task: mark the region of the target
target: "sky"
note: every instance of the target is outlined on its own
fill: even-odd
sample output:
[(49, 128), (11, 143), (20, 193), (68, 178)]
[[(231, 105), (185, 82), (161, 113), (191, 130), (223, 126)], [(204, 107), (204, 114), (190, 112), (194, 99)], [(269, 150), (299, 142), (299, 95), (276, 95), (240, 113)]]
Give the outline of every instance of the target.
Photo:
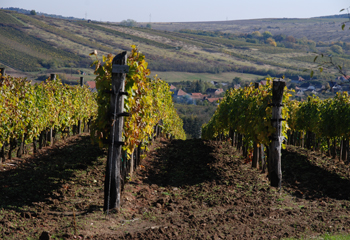
[(128, 19), (132, 19), (138, 22), (183, 22), (216, 21), (267, 18), (305, 18), (338, 14), (341, 9), (350, 7), (350, 0), (126, 0), (122, 1), (118, 0), (61, 0), (57, 1), (45, 0), (0, 0), (0, 8), (15, 7), (51, 14), (55, 14), (70, 17), (83, 18), (100, 21), (118, 22)]

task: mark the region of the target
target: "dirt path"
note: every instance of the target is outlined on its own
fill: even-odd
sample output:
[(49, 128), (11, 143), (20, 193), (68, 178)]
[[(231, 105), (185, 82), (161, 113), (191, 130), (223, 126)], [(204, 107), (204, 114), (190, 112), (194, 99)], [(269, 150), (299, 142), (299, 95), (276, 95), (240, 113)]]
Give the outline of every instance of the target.
[(155, 143), (139, 169), (126, 185), (122, 199), (122, 206), (119, 212), (112, 211), (107, 217), (102, 213), (103, 195), (103, 182), (106, 157), (105, 153), (90, 145), (88, 136), (70, 139), (70, 141), (35, 158), (29, 158), (21, 165), (0, 172), (0, 238), (11, 239), (22, 239), (27, 237), (36, 239), (46, 230), (52, 239), (58, 238), (69, 239), (79, 238), (84, 239), (277, 239), (295, 237), (310, 237), (328, 233), (344, 234), (350, 232), (349, 166), (324, 157), (295, 148), (291, 148), (283, 152), (283, 188), (281, 192), (269, 187), (266, 177), (257, 170), (253, 170), (235, 150), (226, 143), (198, 140), (174, 141), (170, 142), (164, 139)]

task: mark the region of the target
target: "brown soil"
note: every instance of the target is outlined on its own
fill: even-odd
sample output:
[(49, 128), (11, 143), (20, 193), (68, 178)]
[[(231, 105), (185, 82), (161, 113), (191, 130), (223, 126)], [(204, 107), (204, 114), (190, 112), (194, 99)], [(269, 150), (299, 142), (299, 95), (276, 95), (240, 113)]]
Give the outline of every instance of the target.
[(277, 239), (295, 237), (315, 237), (326, 233), (337, 234), (350, 234), (350, 198), (349, 166), (316, 153), (293, 147), (283, 151), (283, 189), (279, 191), (269, 187), (265, 174), (250, 167), (236, 150), (224, 142), (204, 141), (200, 140), (170, 141), (163, 139), (155, 143), (137, 171), (125, 186), (122, 198), (122, 205), (120, 211), (112, 210), (107, 216), (102, 212), (103, 204), (103, 184), (106, 156), (104, 152), (91, 145), (88, 136), (69, 138), (67, 142), (60, 142), (54, 148), (42, 150), (40, 154), (22, 159), (8, 160), (0, 166), (0, 238), (11, 239), (45, 239), (45, 235), (55, 239)]

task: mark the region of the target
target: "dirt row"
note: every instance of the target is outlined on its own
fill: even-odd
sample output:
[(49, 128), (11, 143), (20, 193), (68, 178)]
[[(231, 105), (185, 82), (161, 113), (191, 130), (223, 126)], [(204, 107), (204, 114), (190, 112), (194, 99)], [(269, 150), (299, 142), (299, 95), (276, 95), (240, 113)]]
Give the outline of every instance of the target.
[(103, 212), (103, 188), (106, 154), (90, 143), (88, 136), (70, 138), (68, 142), (62, 142), (52, 149), (48, 149), (37, 156), (29, 156), (23, 160), (16, 159), (12, 162), (6, 162), (0, 169), (0, 238), (9, 239), (47, 239), (90, 239), (275, 239), (309, 237), (319, 236), (326, 233), (337, 234), (348, 234), (350, 230), (349, 166), (316, 153), (289, 146), (282, 154), (283, 187), (281, 191), (269, 187), (266, 175), (255, 169), (251, 169), (250, 163), (226, 142), (195, 140), (172, 140), (160, 139), (154, 144), (136, 172), (130, 179), (123, 190), (121, 210), (111, 210), (107, 216)]

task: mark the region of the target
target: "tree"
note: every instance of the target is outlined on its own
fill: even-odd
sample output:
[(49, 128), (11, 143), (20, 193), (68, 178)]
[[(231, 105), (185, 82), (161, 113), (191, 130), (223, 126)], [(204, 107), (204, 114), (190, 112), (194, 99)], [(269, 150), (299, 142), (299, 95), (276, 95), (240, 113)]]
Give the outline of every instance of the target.
[(236, 77), (231, 81), (235, 84), (241, 84), (242, 81), (240, 77)]
[(271, 32), (267, 31), (266, 30), (263, 34), (263, 38), (265, 39), (272, 38), (273, 34), (272, 36)]
[(128, 20), (123, 20), (120, 24), (120, 25), (130, 27), (134, 27), (138, 24), (137, 23), (136, 21), (131, 19), (126, 19)]
[(339, 54), (343, 54), (343, 48), (341, 46), (337, 45), (333, 45), (330, 49), (335, 53)]
[(286, 37), (285, 41), (293, 43), (297, 42), (296, 41), (296, 40), (293, 36), (290, 36)]
[(272, 46), (276, 47), (277, 45), (277, 44), (274, 39), (270, 37), (271, 38), (266, 39), (266, 43), (270, 44)]
[(200, 79), (199, 81), (195, 81), (195, 92), (197, 92), (204, 93), (206, 89), (205, 90), (205, 85), (203, 81)]
[(146, 28), (147, 28), (151, 29), (152, 27), (150, 23), (149, 22), (146, 26)]
[(262, 34), (258, 31), (254, 31), (252, 34), (252, 35), (254, 38), (258, 38), (262, 37)]
[(30, 13), (32, 15), (36, 15), (36, 11), (35, 10), (31, 10)]
[(274, 38), (276, 41), (280, 42), (284, 40), (285, 40), (286, 36), (283, 34), (277, 34), (279, 35), (275, 35)]

